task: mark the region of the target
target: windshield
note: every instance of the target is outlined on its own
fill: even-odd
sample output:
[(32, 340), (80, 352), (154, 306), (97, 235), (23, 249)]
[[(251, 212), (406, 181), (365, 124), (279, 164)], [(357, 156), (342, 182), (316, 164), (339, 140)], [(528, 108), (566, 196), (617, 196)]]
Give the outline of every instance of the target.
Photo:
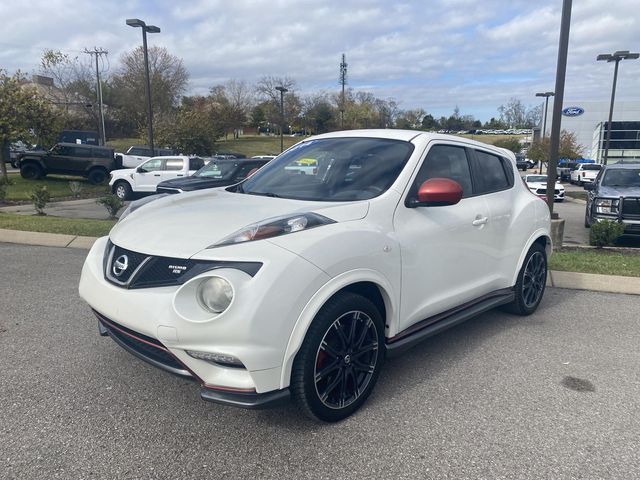
[(540, 182), (547, 182), (547, 176), (545, 175), (530, 175), (526, 177), (526, 181), (529, 182), (535, 183)]
[(604, 177), (601, 183), (604, 186), (613, 186), (636, 187), (640, 187), (640, 168), (632, 168), (628, 169), (612, 169), (605, 171)]
[(234, 162), (214, 162), (209, 163), (203, 167), (192, 175), (196, 177), (201, 177), (219, 179), (224, 179), (232, 175), (235, 169), (236, 163)]
[(350, 201), (370, 199), (379, 195), (389, 188), (402, 170), (414, 148), (410, 142), (376, 138), (330, 138), (328, 139), (310, 140), (296, 145), (269, 163), (240, 185), (230, 190), (242, 193), (304, 200), (323, 201)]

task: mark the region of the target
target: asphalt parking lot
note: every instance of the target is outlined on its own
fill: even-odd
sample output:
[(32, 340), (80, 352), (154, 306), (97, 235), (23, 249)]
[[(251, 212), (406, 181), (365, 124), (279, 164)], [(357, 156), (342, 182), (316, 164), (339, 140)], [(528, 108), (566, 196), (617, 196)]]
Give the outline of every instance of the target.
[(77, 294), (77, 280), (86, 251), (0, 244), (0, 366), (0, 479), (48, 478), (471, 478), (636, 478), (640, 467), (640, 323), (640, 301), (634, 296), (549, 289), (538, 312), (527, 319), (492, 311), (429, 340), (402, 357), (388, 362), (371, 399), (359, 413), (336, 425), (312, 423), (291, 407), (254, 412), (205, 403), (199, 399), (196, 385), (148, 366), (97, 333), (95, 321)]

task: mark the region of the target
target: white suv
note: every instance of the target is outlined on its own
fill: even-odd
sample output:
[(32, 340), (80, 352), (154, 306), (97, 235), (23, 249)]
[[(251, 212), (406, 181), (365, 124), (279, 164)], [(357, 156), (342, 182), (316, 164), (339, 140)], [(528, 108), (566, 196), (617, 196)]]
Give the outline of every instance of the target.
[[(373, 388), (387, 355), (397, 354), (427, 337), (500, 304), (523, 316), (536, 311), (545, 290), (547, 258), (551, 251), (549, 210), (545, 202), (531, 194), (516, 173), (514, 155), (506, 150), (451, 136), (396, 130), (358, 130), (316, 136), (298, 143), (239, 185), (147, 200), (143, 207), (134, 201), (108, 236), (97, 240), (84, 263), (79, 290), (97, 316), (100, 331), (134, 354), (163, 369), (199, 381), (203, 400), (250, 408), (266, 407), (291, 396), (308, 415), (328, 422), (343, 419), (362, 405)], [(287, 168), (312, 159), (318, 164), (315, 172), (302, 175)]]
[(113, 193), (123, 200), (128, 200), (135, 194), (144, 194), (155, 193), (158, 184), (163, 181), (190, 176), (205, 165), (205, 161), (198, 157), (176, 156), (159, 156), (148, 159), (136, 168), (112, 170), (109, 185)]

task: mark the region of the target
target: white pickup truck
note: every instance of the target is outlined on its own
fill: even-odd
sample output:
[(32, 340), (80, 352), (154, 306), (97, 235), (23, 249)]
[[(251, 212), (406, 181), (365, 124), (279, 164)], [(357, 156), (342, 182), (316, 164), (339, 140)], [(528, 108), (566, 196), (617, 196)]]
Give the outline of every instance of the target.
[[(135, 168), (153, 156), (152, 149), (146, 146), (130, 146), (126, 153), (116, 153), (122, 156), (122, 166), (128, 168)], [(167, 156), (172, 155), (175, 153), (172, 149), (158, 148), (154, 148), (158, 156)]]
[(180, 177), (185, 177), (191, 175), (204, 166), (206, 162), (201, 158), (197, 157), (177, 156), (158, 156), (149, 159), (136, 168), (115, 170), (111, 172), (111, 176), (109, 184), (112, 192), (120, 198), (124, 200), (129, 200), (135, 194), (148, 194), (155, 193), (157, 184), (162, 181)]
[(571, 171), (570, 176), (570, 183), (576, 183), (581, 186), (585, 183), (592, 183), (595, 179), (602, 168), (602, 165), (598, 164), (588, 163), (580, 163), (575, 169)]

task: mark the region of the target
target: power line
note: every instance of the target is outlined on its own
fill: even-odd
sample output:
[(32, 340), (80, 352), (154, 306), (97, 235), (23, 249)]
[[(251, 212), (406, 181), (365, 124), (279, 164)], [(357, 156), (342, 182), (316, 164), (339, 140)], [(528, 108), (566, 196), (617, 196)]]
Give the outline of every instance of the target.
[(103, 146), (106, 142), (106, 136), (104, 118), (102, 99), (102, 91), (100, 78), (99, 63), (99, 58), (100, 60), (103, 54), (105, 57), (108, 55), (108, 51), (95, 47), (92, 51), (85, 48), (84, 53), (88, 54), (95, 57), (95, 61), (97, 84), (97, 99), (99, 110), (101, 133), (100, 138), (101, 136), (102, 144)]

